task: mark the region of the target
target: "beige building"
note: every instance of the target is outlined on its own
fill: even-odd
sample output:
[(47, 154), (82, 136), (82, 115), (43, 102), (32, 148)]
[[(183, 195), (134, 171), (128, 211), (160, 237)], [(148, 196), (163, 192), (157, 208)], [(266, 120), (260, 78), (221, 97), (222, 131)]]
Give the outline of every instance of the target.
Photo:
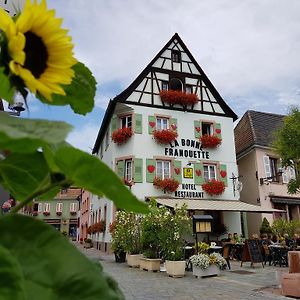
[(237, 157), (240, 180), (243, 184), (243, 188), (240, 194), (241, 201), (253, 204), (260, 205), (262, 209), (278, 209), (285, 212), (263, 213), (261, 214), (247, 213), (248, 234), (258, 233), (263, 217), (266, 217), (271, 224), (276, 218), (284, 218), (288, 220), (300, 219), (300, 199), (299, 195), (289, 195), (287, 192), (287, 184), (291, 178), (295, 178), (295, 171), (291, 168), (282, 168), (280, 157), (276, 155), (271, 146), (274, 136), (274, 131), (282, 125), (284, 116), (275, 114), (252, 111), (247, 111), (239, 122), (234, 131)]

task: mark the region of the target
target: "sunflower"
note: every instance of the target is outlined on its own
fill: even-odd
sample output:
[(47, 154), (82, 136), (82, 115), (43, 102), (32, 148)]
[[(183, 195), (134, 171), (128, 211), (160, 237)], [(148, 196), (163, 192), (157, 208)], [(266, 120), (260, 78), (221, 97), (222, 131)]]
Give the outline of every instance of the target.
[(51, 94), (56, 94), (65, 95), (65, 90), (60, 86), (70, 84), (74, 75), (74, 71), (71, 67), (77, 62), (73, 55), (73, 45), (70, 38), (67, 34), (67, 30), (61, 28), (62, 20), (55, 17), (55, 10), (48, 10), (45, 0), (42, 0), (40, 4), (36, 0), (32, 3), (27, 0), (23, 11), (15, 22), (4, 10), (0, 8), (0, 29), (5, 33), (8, 43), (8, 53), (10, 57), (9, 66), (10, 71), (21, 78), (32, 93), (40, 94), (51, 102)]

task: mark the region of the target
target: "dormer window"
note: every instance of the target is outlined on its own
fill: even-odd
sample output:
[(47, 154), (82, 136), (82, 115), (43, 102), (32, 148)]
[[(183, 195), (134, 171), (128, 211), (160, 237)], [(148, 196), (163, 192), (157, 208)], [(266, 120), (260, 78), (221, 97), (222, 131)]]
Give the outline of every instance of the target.
[(181, 54), (179, 50), (172, 50), (172, 61), (178, 63), (182, 62), (181, 61)]
[(132, 128), (132, 115), (126, 115), (128, 116), (124, 116), (120, 118), (120, 122), (121, 128), (126, 128), (124, 127), (131, 128)]
[(213, 124), (211, 123), (206, 122), (202, 122), (202, 135), (206, 135), (205, 134), (209, 135), (213, 135)]

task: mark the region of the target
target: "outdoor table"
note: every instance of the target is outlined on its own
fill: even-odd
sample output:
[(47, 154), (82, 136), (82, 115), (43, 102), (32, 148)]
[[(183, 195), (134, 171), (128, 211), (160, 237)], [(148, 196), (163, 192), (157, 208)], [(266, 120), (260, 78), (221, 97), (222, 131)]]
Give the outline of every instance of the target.
[(216, 252), (222, 254), (222, 251), (223, 247), (221, 246), (210, 246), (209, 250), (208, 248), (208, 253), (211, 253)]
[(281, 268), (282, 264), (284, 266), (288, 266), (288, 251), (291, 250), (287, 247), (279, 244), (271, 244), (273, 245), (269, 245), (269, 247), (271, 251), (272, 261), (274, 266), (276, 266), (278, 263)]

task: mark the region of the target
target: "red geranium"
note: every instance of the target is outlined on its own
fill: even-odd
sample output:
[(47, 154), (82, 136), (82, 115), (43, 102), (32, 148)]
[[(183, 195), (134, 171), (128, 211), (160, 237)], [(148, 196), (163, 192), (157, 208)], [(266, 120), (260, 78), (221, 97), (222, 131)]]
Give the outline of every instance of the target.
[(57, 211), (56, 213), (59, 217), (60, 215), (61, 217), (62, 213), (61, 211)]
[(49, 216), (50, 214), (50, 212), (46, 211), (45, 211), (42, 213), (46, 216)]
[(113, 221), (113, 222), (109, 224), (109, 232), (112, 233), (113, 233), (114, 230), (116, 226), (116, 221)]
[(163, 179), (156, 177), (155, 177), (153, 181), (153, 185), (162, 190), (165, 192), (171, 193), (176, 191), (177, 190), (179, 186), (179, 182), (176, 180), (172, 178), (167, 178)]
[(161, 100), (166, 103), (173, 104), (179, 104), (183, 106), (193, 105), (197, 103), (198, 101), (199, 100), (197, 95), (192, 93), (187, 93), (180, 91), (173, 90), (169, 90), (167, 91), (161, 91), (160, 94)]
[(203, 184), (202, 185), (202, 189), (208, 194), (212, 196), (213, 195), (221, 195), (225, 190), (225, 185), (223, 181), (220, 181), (213, 179)]
[(215, 135), (211, 135), (205, 134), (200, 137), (201, 144), (203, 148), (215, 148), (221, 144), (222, 140), (222, 139)]
[(169, 129), (166, 129), (162, 130), (155, 130), (153, 131), (153, 135), (156, 141), (161, 144), (168, 144), (176, 139), (178, 135), (177, 132), (174, 131)]
[(127, 127), (123, 127), (125, 128), (120, 128), (116, 130), (112, 133), (112, 140), (119, 145), (120, 145), (127, 142), (127, 140), (131, 137), (133, 133), (131, 128)]

